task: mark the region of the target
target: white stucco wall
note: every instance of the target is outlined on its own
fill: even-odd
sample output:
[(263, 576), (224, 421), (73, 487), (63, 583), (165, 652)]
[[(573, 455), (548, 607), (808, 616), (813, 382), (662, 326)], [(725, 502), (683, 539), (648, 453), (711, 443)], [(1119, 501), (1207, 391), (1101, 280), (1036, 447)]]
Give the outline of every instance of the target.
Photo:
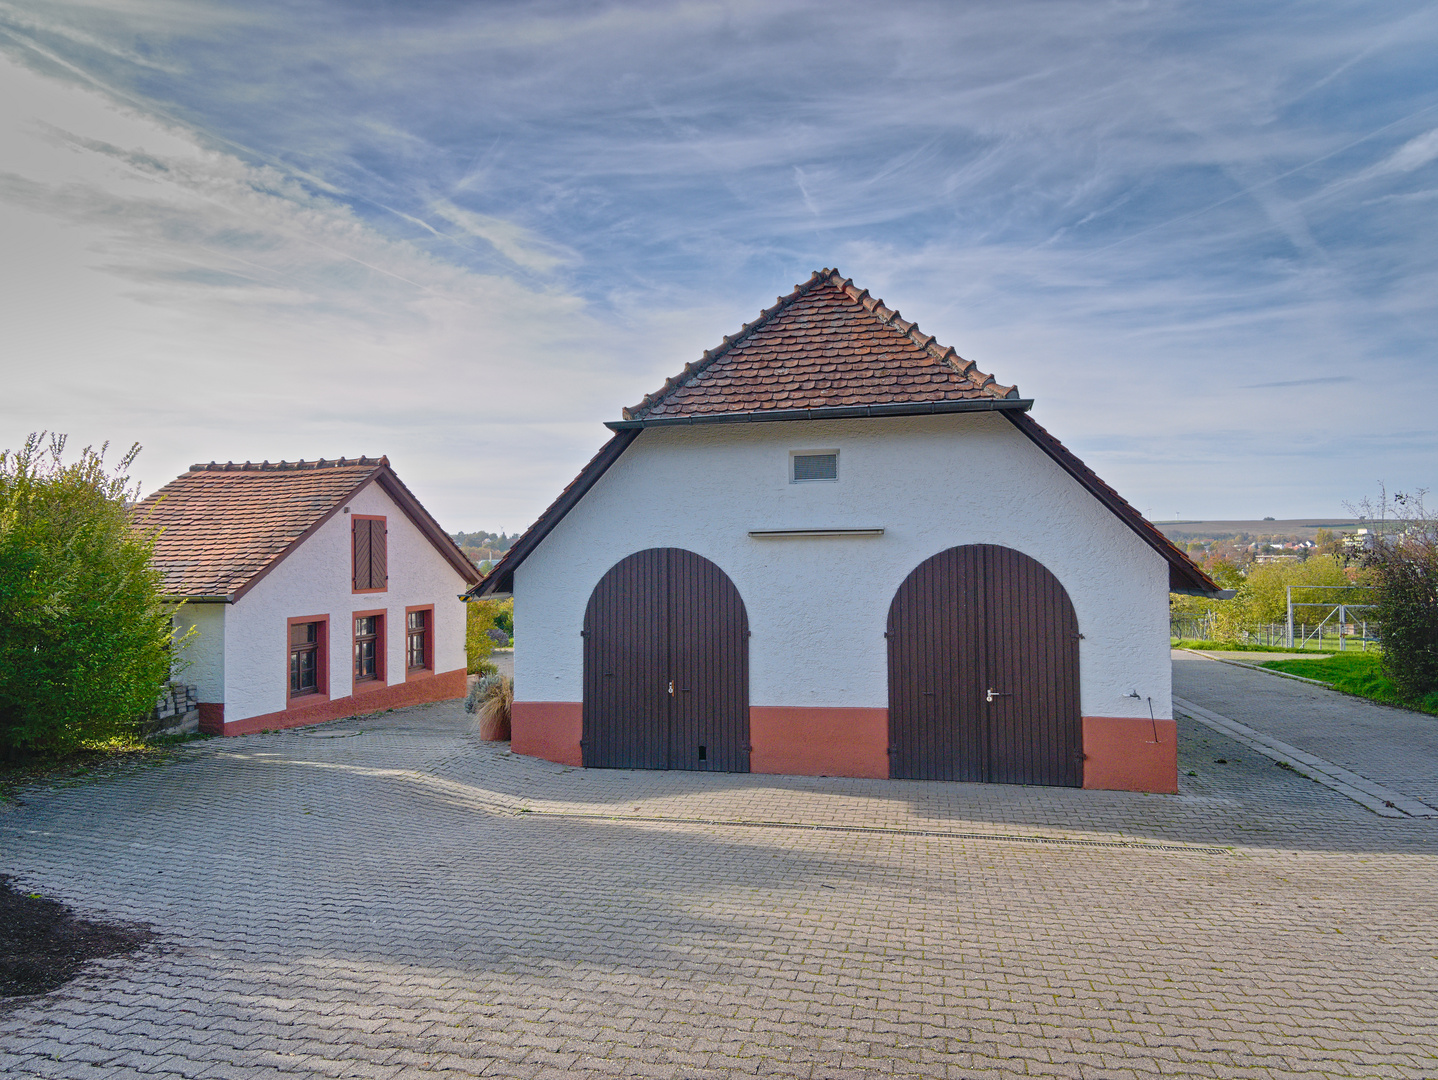
[[(465, 609), (457, 597), (468, 585), (380, 487), (373, 482), (349, 500), (350, 513), (338, 513), (229, 609), (225, 629), (225, 716), (226, 722), (279, 711), (286, 707), (288, 650), (287, 619), (320, 614), (329, 616), (329, 697), (342, 698), (352, 694), (352, 613), (380, 609), (386, 612), (386, 681), (390, 686), (406, 682), (405, 607), (435, 604), (435, 672), (447, 672), (465, 667), (464, 635)], [(388, 588), (384, 593), (352, 593), (351, 564), (351, 514), (384, 515), (387, 519)]]
[(187, 684), (195, 685), (201, 702), (216, 703), (224, 700), (224, 624), (227, 605), (190, 603), (180, 607), (173, 618), (178, 637), (182, 637), (193, 628), (194, 636), (177, 656), (177, 670), (172, 677)]
[[(887, 707), (886, 621), (889, 605), (902, 580), (923, 560), (954, 545), (985, 543), (1009, 546), (1042, 562), (1068, 590), (1084, 639), (1080, 644), (1081, 705), (1085, 715), (1146, 716), (1171, 717), (1167, 562), (1003, 418), (989, 413), (919, 417), (648, 428), (515, 573), (515, 695), (525, 701), (582, 701), (581, 624), (592, 589), (611, 566), (636, 550), (667, 546), (687, 548), (713, 561), (730, 576), (745, 601), (749, 622), (752, 705)], [(838, 482), (789, 483), (790, 451), (839, 449)], [(747, 536), (749, 529), (875, 526), (886, 530), (881, 538), (757, 540)]]

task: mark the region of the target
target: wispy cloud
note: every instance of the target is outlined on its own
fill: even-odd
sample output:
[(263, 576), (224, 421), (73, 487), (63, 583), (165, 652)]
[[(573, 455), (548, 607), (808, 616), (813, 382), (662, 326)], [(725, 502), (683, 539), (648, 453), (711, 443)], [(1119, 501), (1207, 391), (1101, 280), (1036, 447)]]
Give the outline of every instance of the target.
[[(1438, 391), (1428, 346), (1438, 335), (1438, 250), (1429, 200), (1438, 174), (1437, 8), (1407, 0), (1374, 13), (1331, 3), (1294, 7), (907, 2), (877, 18), (865, 3), (711, 1), (596, 7), (560, 0), (517, 6), (102, 0), (0, 0), (0, 94), (24, 106), (0, 123), (0, 224), (11, 223), (43, 268), (15, 269), (4, 334), (53, 361), (0, 420), (8, 433), (82, 402), (98, 433), (120, 383), (166, 385), (165, 362), (204, 370), (203, 393), (226, 403), (186, 437), (265, 443), (305, 430), (315, 453), (363, 436), (413, 446), (424, 471), (453, 478), (444, 513), (457, 524), (524, 523), (603, 434), (598, 425), (818, 266), (836, 264), (1001, 377), (1035, 394), (1051, 425), (1136, 501), (1182, 484), (1187, 508), (1237, 513), (1226, 480), (1183, 465), (1212, 456), (1211, 438), (1272, 464), (1274, 490), (1319, 497), (1295, 475), (1322, 458), (1286, 455), (1311, 427), (1423, 431)], [(1394, 481), (1425, 484), (1438, 445), (1387, 454)], [(1335, 503), (1352, 496), (1351, 454), (1334, 452), (1325, 477)], [(97, 337), (81, 330), (86, 309), (107, 319), (106, 360), (85, 360)], [(1274, 392), (1301, 394), (1303, 410), (1274, 409)], [(39, 311), (72, 324), (47, 338)]]
[(531, 231), (510, 221), (462, 209), (447, 200), (437, 200), (429, 205), (433, 213), (462, 229), (468, 234), (489, 244), (503, 256), (518, 267), (543, 274), (573, 260), (574, 256), (534, 235)]
[(1328, 386), (1349, 383), (1356, 381), (1352, 376), (1344, 376), (1340, 375), (1326, 377), (1247, 384), (1241, 389), (1259, 389), (1282, 388), (1316, 385)]
[(1387, 158), (1364, 173), (1366, 178), (1372, 178), (1399, 173), (1411, 172), (1433, 161), (1438, 158), (1438, 127), (1412, 139), (1395, 151)]

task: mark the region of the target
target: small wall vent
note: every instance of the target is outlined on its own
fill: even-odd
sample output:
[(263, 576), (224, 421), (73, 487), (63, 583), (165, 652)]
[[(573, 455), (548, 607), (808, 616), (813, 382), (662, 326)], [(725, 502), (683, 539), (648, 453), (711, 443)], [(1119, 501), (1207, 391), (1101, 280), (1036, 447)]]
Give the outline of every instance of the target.
[(807, 451), (791, 453), (791, 482), (826, 481), (837, 481), (837, 451)]

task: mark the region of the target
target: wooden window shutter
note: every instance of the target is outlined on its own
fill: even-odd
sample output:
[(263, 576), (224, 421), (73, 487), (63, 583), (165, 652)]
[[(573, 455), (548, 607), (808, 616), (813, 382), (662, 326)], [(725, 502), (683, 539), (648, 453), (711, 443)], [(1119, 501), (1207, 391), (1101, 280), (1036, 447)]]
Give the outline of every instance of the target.
[(353, 589), (359, 590), (372, 588), (371, 582), (372, 554), (370, 521), (365, 519), (353, 519), (352, 524), (352, 544), (353, 560), (352, 573)]
[(387, 535), (386, 520), (371, 520), (369, 524), (371, 528), (370, 551), (370, 588), (379, 589), (387, 589)]

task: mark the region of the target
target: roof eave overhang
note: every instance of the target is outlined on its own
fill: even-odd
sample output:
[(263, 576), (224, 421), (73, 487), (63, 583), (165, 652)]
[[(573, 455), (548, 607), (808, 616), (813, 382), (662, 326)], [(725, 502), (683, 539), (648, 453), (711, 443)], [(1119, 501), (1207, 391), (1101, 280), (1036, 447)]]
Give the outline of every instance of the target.
[(841, 406), (800, 409), (778, 409), (652, 417), (606, 422), (606, 427), (617, 432), (659, 427), (713, 424), (872, 418), (976, 412), (1026, 412), (1033, 406), (1033, 399), (1004, 398), (1000, 399), (966, 399), (926, 402), (909, 402), (862, 406)]
[(176, 604), (231, 604), (235, 602), (235, 596), (231, 594), (198, 594), (184, 595), (168, 594), (162, 596), (162, 602)]

